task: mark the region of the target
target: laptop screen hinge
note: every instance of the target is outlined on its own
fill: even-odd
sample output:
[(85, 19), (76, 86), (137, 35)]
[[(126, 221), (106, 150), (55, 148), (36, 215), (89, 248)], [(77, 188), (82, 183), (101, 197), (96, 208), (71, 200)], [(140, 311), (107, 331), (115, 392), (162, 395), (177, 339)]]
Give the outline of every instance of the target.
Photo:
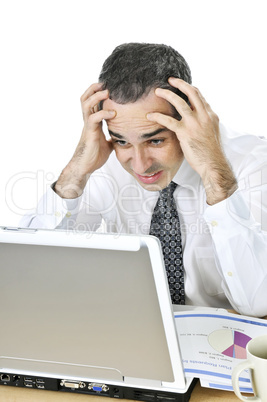
[(3, 230), (8, 232), (21, 233), (27, 233), (31, 234), (36, 233), (38, 229), (28, 228), (11, 227), (2, 227)]

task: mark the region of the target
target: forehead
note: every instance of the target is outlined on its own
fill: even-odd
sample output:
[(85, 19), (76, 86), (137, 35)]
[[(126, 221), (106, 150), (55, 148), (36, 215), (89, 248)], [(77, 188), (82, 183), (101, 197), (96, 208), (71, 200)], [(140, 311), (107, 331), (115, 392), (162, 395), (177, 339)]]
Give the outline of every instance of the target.
[(146, 117), (147, 113), (153, 112), (157, 112), (162, 113), (168, 115), (173, 115), (173, 109), (171, 105), (165, 100), (156, 96), (153, 89), (148, 95), (144, 97), (133, 103), (119, 104), (109, 99), (105, 100), (103, 104), (103, 110), (116, 110), (116, 116), (112, 119), (107, 121), (108, 128), (112, 131), (122, 134), (126, 134), (125, 129), (128, 132), (132, 130), (134, 131), (138, 129), (142, 132), (147, 132), (150, 128), (150, 130), (161, 127), (158, 123), (149, 121)]

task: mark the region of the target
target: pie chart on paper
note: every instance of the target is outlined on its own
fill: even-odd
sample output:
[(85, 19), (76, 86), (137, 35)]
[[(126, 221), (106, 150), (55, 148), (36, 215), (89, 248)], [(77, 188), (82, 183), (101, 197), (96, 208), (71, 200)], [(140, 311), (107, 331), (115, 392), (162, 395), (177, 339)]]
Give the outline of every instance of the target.
[(211, 333), (208, 338), (209, 343), (212, 348), (221, 354), (232, 358), (243, 359), (247, 359), (246, 348), (247, 343), (252, 339), (245, 334), (241, 332), (227, 329), (223, 329), (221, 330), (217, 330)]

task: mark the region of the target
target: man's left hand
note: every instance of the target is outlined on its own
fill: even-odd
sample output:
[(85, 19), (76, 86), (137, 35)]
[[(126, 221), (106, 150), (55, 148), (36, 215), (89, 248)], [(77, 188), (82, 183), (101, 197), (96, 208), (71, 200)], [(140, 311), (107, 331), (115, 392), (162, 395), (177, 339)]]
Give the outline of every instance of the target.
[(164, 115), (160, 113), (150, 113), (146, 116), (149, 120), (154, 121), (163, 126), (176, 133), (178, 139), (185, 158), (190, 165), (200, 176), (205, 187), (208, 204), (212, 205), (230, 196), (237, 188), (237, 184), (236, 179), (229, 163), (225, 156), (220, 140), (219, 119), (201, 94), (199, 90), (182, 80), (177, 78), (170, 78), (169, 82), (173, 87), (177, 88), (187, 96), (190, 102), (190, 106), (179, 96), (170, 90), (159, 88), (155, 89), (155, 94), (169, 102), (176, 110), (182, 118), (179, 120), (175, 117)]

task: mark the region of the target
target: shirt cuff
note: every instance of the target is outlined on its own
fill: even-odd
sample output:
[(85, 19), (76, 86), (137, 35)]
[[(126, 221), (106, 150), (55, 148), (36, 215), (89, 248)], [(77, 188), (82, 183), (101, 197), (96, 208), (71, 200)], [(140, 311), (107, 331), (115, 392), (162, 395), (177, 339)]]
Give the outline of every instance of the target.
[(54, 184), (48, 189), (46, 195), (42, 199), (38, 205), (37, 210), (37, 214), (40, 220), (43, 216), (47, 223), (47, 217), (51, 222), (51, 226), (56, 227), (60, 224), (65, 217), (69, 218), (77, 214), (80, 208), (81, 201), (82, 199), (82, 195), (74, 199), (63, 199), (53, 190)]

